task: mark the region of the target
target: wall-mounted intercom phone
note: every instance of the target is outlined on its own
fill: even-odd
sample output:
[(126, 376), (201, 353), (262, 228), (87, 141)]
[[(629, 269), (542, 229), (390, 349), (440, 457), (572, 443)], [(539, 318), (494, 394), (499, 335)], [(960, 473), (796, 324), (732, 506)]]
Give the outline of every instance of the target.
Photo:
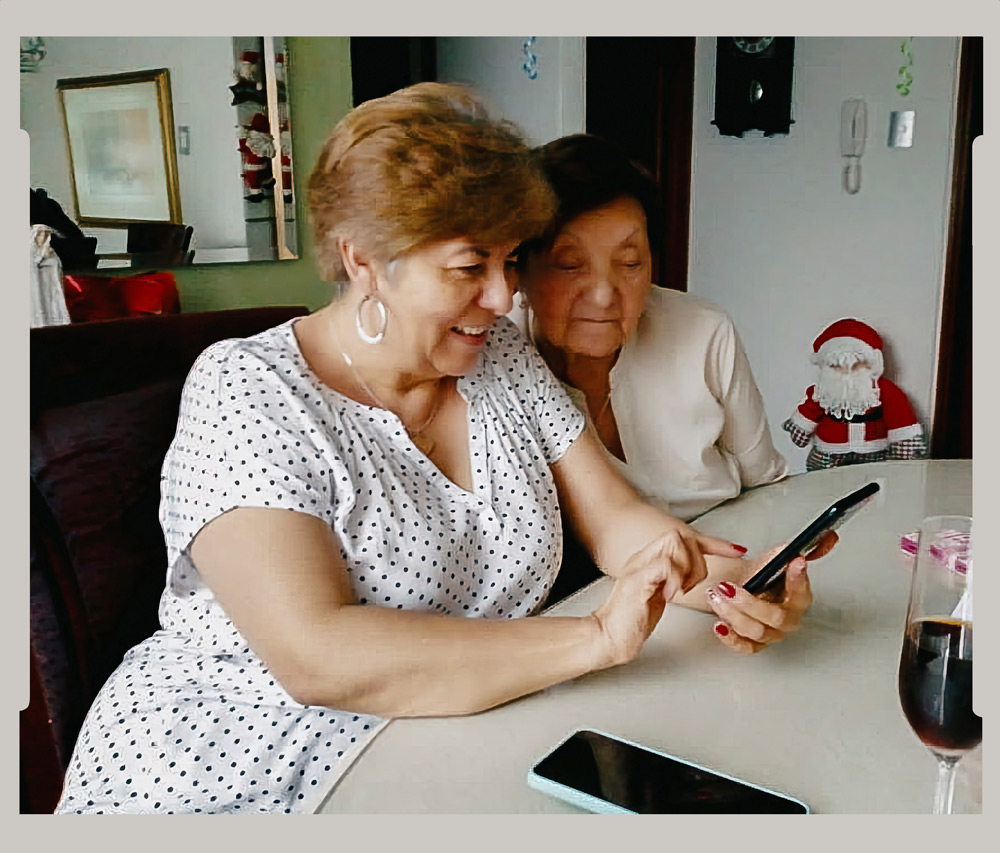
[(861, 177), (860, 158), (864, 150), (867, 133), (867, 111), (864, 99), (848, 99), (843, 102), (841, 116), (841, 153), (847, 160), (843, 173), (843, 185), (846, 192), (854, 195), (860, 190)]

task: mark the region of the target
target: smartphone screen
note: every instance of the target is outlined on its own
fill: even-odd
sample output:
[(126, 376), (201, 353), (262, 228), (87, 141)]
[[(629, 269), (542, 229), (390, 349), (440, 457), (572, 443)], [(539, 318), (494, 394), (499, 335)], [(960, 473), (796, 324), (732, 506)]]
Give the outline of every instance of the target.
[(534, 774), (557, 784), (577, 790), (635, 813), (714, 813), (760, 814), (809, 813), (801, 803), (643, 748), (635, 746), (593, 731), (579, 731), (572, 735), (535, 766)]

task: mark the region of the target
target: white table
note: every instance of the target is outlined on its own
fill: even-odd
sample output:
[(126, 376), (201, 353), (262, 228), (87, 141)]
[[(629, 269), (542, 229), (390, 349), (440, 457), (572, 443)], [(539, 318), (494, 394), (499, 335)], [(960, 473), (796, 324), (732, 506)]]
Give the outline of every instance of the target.
[[(465, 717), (394, 720), (375, 738), (318, 809), (323, 813), (487, 813), (576, 812), (573, 807), (526, 787), (525, 776), (531, 765), (576, 726), (598, 728), (799, 797), (818, 813), (918, 813), (930, 811), (936, 774), (932, 756), (909, 729), (897, 700), (896, 673), (908, 593), (909, 570), (899, 551), (899, 536), (916, 528), (925, 515), (972, 513), (972, 464), (967, 461), (878, 463), (804, 474), (750, 492), (702, 517), (693, 526), (748, 546), (752, 552), (790, 537), (835, 499), (877, 477), (883, 480), (883, 499), (851, 520), (835, 550), (809, 570), (816, 600), (800, 633), (752, 658), (733, 654), (712, 637), (710, 615), (670, 606), (637, 660), (628, 665), (587, 675), (484, 713)], [(965, 761), (955, 800), (959, 811), (981, 810), (981, 761), (979, 749)], [(548, 611), (562, 616), (590, 613), (607, 595), (610, 579), (603, 578)]]

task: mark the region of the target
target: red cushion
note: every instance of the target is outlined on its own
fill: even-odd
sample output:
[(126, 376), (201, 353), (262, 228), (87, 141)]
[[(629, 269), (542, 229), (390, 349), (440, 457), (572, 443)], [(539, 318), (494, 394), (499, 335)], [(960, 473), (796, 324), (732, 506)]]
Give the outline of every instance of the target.
[(68, 311), (73, 323), (155, 314), (175, 314), (180, 312), (179, 297), (174, 275), (169, 272), (151, 272), (123, 277), (65, 275), (63, 285)]
[(64, 275), (63, 287), (67, 307), (71, 320), (75, 323), (118, 318), (127, 316), (119, 288), (114, 285), (115, 279), (103, 276)]
[(120, 290), (125, 307), (129, 316), (136, 316), (148, 314), (158, 314), (179, 313), (179, 297), (174, 275), (168, 272), (154, 272), (114, 280)]

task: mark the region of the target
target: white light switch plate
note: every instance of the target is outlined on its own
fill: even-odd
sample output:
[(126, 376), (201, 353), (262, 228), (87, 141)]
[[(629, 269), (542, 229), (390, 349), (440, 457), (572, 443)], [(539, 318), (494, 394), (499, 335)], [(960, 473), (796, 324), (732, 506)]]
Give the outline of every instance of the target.
[(913, 143), (913, 132), (915, 120), (915, 110), (909, 110), (903, 111), (893, 110), (890, 115), (888, 142), (888, 147), (911, 147)]

